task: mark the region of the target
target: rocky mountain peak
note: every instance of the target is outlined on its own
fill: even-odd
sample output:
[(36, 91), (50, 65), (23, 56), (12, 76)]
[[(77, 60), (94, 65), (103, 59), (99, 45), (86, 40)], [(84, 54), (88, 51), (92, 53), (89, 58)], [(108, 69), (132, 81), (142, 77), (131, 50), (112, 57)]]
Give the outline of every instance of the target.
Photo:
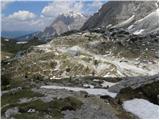
[(134, 15), (134, 20), (132, 22), (136, 21), (146, 16), (158, 8), (158, 6), (157, 1), (110, 1), (108, 2), (102, 6), (100, 10), (91, 17), (88, 20), (84, 25), (82, 28), (82, 30), (90, 29), (100, 27), (111, 25), (115, 25), (124, 21), (128, 19)]
[(68, 31), (75, 30), (79, 30), (81, 28), (88, 18), (88, 16), (82, 14), (82, 13), (70, 11), (70, 12), (67, 13), (63, 13), (56, 17), (54, 21), (53, 21), (51, 25), (44, 30), (44, 33), (52, 35), (54, 34), (58, 34), (59, 35)]
[(71, 11), (70, 11), (66, 13), (61, 13), (60, 16), (71, 17), (84, 17), (84, 14), (83, 14), (79, 12)]

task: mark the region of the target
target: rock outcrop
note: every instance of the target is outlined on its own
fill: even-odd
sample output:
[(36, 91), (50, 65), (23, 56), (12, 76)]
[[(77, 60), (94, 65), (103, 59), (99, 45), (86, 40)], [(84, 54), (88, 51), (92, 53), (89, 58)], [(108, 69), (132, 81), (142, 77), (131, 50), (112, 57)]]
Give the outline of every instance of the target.
[[(104, 4), (100, 10), (91, 17), (88, 20), (84, 25), (82, 28), (82, 30), (83, 30), (91, 29), (101, 27), (113, 26), (119, 24), (118, 26), (128, 27), (131, 24), (133, 24), (133, 22), (141, 19), (145, 17), (158, 8), (158, 2), (156, 1), (110, 1), (105, 4)], [(120, 24), (121, 22), (121, 26)]]

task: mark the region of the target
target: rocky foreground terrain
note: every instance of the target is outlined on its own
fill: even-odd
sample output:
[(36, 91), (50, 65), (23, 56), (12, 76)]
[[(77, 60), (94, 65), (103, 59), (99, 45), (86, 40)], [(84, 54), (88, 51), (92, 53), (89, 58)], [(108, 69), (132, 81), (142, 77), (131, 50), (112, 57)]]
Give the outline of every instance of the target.
[[(88, 118), (92, 119), (99, 118), (105, 119), (120, 118), (122, 119), (127, 118), (153, 118), (158, 119), (159, 99), (159, 89), (158, 62), (159, 58), (158, 54), (159, 44), (158, 46), (159, 38), (159, 27), (155, 21), (157, 20), (157, 7), (144, 13), (144, 16), (139, 16), (132, 22), (121, 21), (115, 24), (115, 25), (90, 28), (85, 27), (85, 30), (77, 32), (68, 32), (53, 39), (48, 43), (36, 46), (33, 46), (23, 52), (23, 54), (2, 61), (2, 75), (1, 110), (2, 118), (81, 118), (83, 119)], [(147, 16), (155, 17), (154, 21)], [(128, 27), (121, 26), (127, 23)], [(144, 20), (147, 21), (145, 25), (143, 24)], [(109, 4), (107, 2), (104, 6)]]

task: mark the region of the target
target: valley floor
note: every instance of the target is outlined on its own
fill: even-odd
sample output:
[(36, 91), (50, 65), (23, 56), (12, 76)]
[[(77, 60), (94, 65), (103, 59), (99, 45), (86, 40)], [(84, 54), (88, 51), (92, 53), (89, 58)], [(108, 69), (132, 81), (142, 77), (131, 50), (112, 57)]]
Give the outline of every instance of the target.
[[(31, 47), (22, 53), (24, 54), (8, 59), (2, 60), (2, 73), (1, 112), (2, 118), (22, 118), (20, 119), (29, 118), (31, 119), (36, 118), (61, 118), (102, 119), (106, 119), (119, 118), (123, 119), (138, 118), (158, 118), (159, 96), (158, 58), (156, 56), (158, 49), (158, 44), (151, 41), (144, 47), (140, 40), (136, 43), (125, 42), (121, 41), (109, 40), (104, 37), (102, 33), (95, 33), (85, 32), (83, 33), (77, 33), (66, 36), (61, 36), (54, 39), (46, 44)], [(139, 38), (139, 36), (132, 36), (138, 39), (147, 39), (145, 38)], [(150, 110), (143, 109), (144, 105)], [(151, 47), (155, 48), (150, 52)], [(123, 47), (127, 46), (127, 48)]]

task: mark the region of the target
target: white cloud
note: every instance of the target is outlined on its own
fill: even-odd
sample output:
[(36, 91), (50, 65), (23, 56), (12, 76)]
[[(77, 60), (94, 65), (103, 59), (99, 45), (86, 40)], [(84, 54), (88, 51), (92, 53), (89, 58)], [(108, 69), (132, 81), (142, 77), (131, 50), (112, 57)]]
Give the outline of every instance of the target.
[[(49, 3), (49, 4), (42, 9), (41, 14), (42, 15), (37, 15), (29, 11), (21, 10), (18, 11), (8, 16), (3, 15), (2, 18), (2, 30), (5, 31), (39, 31), (45, 29), (45, 27), (50, 25), (57, 16), (62, 13), (67, 13), (71, 11), (77, 12), (81, 12), (88, 11), (85, 13), (88, 13), (96, 8), (97, 11), (101, 6), (103, 4), (101, 0), (97, 0), (91, 1), (91, 3), (86, 6), (85, 0), (68, 0), (62, 0), (64, 1), (58, 0), (54, 0), (54, 1)], [(3, 3), (3, 8), (9, 4), (10, 2), (8, 3)], [(7, 0), (6, 2), (8, 2)]]
[(52, 20), (53, 19), (41, 16), (37, 16), (33, 13), (28, 11), (18, 11), (8, 16), (2, 16), (2, 30), (5, 31), (39, 31), (44, 29)]
[(12, 14), (8, 16), (9, 19), (18, 20), (22, 20), (22, 21), (26, 20), (30, 20), (36, 18), (36, 15), (33, 13), (29, 11), (19, 10), (19, 11)]
[(74, 1), (75, 0), (71, 1), (55, 1), (49, 4), (42, 9), (42, 13), (43, 15), (51, 17), (52, 15), (52, 17), (56, 17), (58, 15), (62, 13), (67, 13), (71, 11), (80, 12), (81, 12), (82, 8), (83, 8), (83, 4), (82, 0), (78, 1)]

